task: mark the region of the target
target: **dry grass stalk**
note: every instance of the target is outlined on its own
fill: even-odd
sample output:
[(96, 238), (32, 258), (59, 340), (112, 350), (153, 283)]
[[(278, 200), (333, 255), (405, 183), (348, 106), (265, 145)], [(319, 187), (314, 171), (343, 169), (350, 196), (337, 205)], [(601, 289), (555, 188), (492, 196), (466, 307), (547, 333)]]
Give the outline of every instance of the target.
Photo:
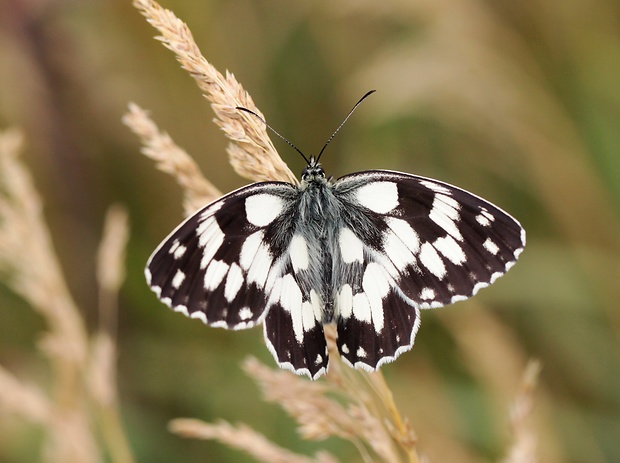
[[(96, 461), (96, 448), (85, 409), (85, 399), (81, 385), (81, 378), (88, 350), (87, 334), (78, 309), (70, 295), (52, 247), (48, 229), (43, 220), (41, 202), (28, 172), (18, 159), (22, 141), (21, 133), (9, 131), (0, 135), (0, 181), (2, 188), (0, 199), (0, 266), (9, 286), (26, 300), (46, 320), (48, 331), (39, 343), (39, 347), (49, 358), (52, 368), (53, 396), (50, 400), (52, 410), (51, 419), (46, 428), (48, 436), (43, 457), (50, 462), (83, 462)], [(76, 435), (84, 438), (81, 449), (75, 446)]]
[(129, 103), (129, 111), (123, 116), (123, 121), (140, 139), (143, 145), (142, 154), (156, 161), (156, 165), (158, 169), (173, 176), (184, 192), (184, 206), (185, 214), (189, 215), (206, 204), (218, 198), (221, 194), (215, 186), (204, 177), (195, 161), (183, 149), (176, 145), (168, 134), (160, 131), (147, 112), (134, 103)]
[(216, 440), (229, 446), (246, 452), (258, 461), (269, 463), (337, 463), (337, 460), (326, 452), (320, 452), (313, 458), (297, 454), (276, 445), (257, 432), (245, 425), (234, 426), (224, 421), (213, 424), (206, 423), (199, 420), (189, 419), (177, 419), (170, 422), (169, 428), (172, 432), (182, 437), (198, 439)]
[(51, 403), (41, 390), (34, 385), (25, 384), (17, 379), (9, 372), (0, 366), (0, 410), (18, 415), (31, 422), (42, 425), (46, 425), (52, 422), (53, 407)]
[(131, 463), (133, 459), (130, 448), (124, 433), (119, 413), (116, 386), (116, 363), (117, 357), (116, 340), (118, 292), (125, 278), (125, 251), (129, 236), (129, 221), (127, 211), (119, 205), (112, 205), (106, 215), (103, 233), (97, 255), (97, 280), (99, 288), (99, 328), (91, 343), (91, 353), (87, 378), (90, 389), (90, 395), (96, 408), (96, 415), (98, 419), (102, 437), (113, 461), (117, 463)]
[(125, 258), (125, 250), (129, 237), (129, 228), (127, 211), (119, 205), (109, 207), (104, 225), (103, 236), (97, 254), (97, 270), (96, 274), (99, 290), (100, 329), (113, 335), (116, 327), (117, 299), (118, 292), (125, 278), (124, 262)]
[(231, 163), (239, 175), (255, 181), (280, 180), (295, 183), (297, 179), (279, 156), (268, 135), (265, 125), (255, 117), (237, 110), (236, 107), (241, 106), (261, 114), (249, 95), (230, 73), (223, 75), (203, 57), (187, 25), (168, 10), (151, 0), (134, 0), (133, 4), (161, 34), (157, 38), (169, 49), (174, 52), (183, 69), (189, 72), (211, 104), (216, 116), (216, 123), (233, 143), (229, 146), (228, 151)]
[(533, 394), (537, 384), (541, 368), (540, 362), (536, 360), (530, 360), (526, 366), (520, 386), (510, 410), (510, 421), (513, 438), (513, 443), (502, 463), (536, 463), (538, 460), (536, 449), (536, 437), (531, 427), (530, 420), (534, 402)]
[(8, 284), (40, 313), (48, 323), (50, 331), (44, 342), (50, 356), (61, 357), (73, 366), (58, 373), (63, 377), (62, 382), (73, 382), (76, 367), (84, 362), (87, 349), (87, 337), (83, 323), (78, 310), (68, 290), (52, 247), (48, 229), (43, 221), (41, 201), (33, 185), (31, 177), (18, 159), (18, 154), (22, 144), (22, 135), (16, 131), (7, 131), (0, 136), (0, 270), (5, 274)]
[[(115, 410), (114, 371), (115, 354), (112, 339), (90, 341), (78, 308), (71, 297), (52, 246), (48, 228), (43, 219), (42, 205), (28, 172), (18, 159), (22, 138), (17, 131), (0, 132), (0, 269), (8, 285), (25, 299), (46, 321), (48, 329), (38, 346), (50, 360), (52, 392), (50, 397), (30, 386), (26, 386), (5, 369), (0, 369), (0, 393), (3, 398), (11, 399), (0, 402), (4, 408), (45, 427), (46, 439), (42, 453), (42, 461), (53, 463), (85, 463), (101, 461), (102, 455), (108, 452), (114, 462), (132, 462), (131, 456), (122, 459), (113, 447), (123, 443), (120, 423), (116, 423), (114, 442), (109, 442), (105, 453), (98, 441), (93, 422), (98, 413), (89, 406), (90, 402), (105, 403), (105, 410)], [(108, 226), (107, 238), (101, 252), (102, 265), (111, 265), (111, 269), (100, 269), (99, 276), (107, 291), (117, 291), (124, 274), (119, 261), (124, 252), (125, 233), (122, 229), (122, 213), (117, 212), (110, 215), (116, 217), (117, 224)], [(85, 379), (90, 377), (93, 372), (90, 383)], [(105, 415), (100, 420), (105, 423)], [(89, 344), (94, 346), (91, 352)]]

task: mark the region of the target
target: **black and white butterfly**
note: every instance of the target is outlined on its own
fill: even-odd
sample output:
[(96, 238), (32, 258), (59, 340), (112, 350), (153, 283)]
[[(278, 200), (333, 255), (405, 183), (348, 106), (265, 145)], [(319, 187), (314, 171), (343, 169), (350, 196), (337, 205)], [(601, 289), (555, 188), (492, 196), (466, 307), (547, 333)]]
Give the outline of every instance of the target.
[(492, 283), (514, 265), (525, 244), (525, 232), (518, 222), (498, 207), (460, 188), (432, 179), (394, 171), (372, 170), (346, 175), (335, 180), (327, 178), (317, 159), (310, 158), (298, 185), (277, 181), (257, 183), (238, 189), (209, 204), (182, 223), (159, 245), (148, 261), (145, 272), (148, 284), (161, 300), (172, 309), (216, 327), (241, 330), (263, 323), (266, 344), (280, 367), (316, 379), (327, 371), (329, 359), (322, 325), (335, 322), (338, 335), (337, 343), (342, 359), (351, 366), (373, 371), (411, 348), (420, 323), (420, 309), (439, 307), (469, 298)]

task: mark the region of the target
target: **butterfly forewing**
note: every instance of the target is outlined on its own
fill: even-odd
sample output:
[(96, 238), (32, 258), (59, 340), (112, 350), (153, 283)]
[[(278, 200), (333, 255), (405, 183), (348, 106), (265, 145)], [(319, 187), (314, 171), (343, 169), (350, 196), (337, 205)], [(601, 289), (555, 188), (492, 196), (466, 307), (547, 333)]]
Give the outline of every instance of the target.
[[(464, 190), (442, 182), (422, 177), (390, 171), (368, 171), (343, 177), (337, 181), (347, 190), (347, 197), (367, 206), (377, 228), (382, 231), (382, 241), (379, 247), (379, 259), (386, 259), (391, 265), (385, 264), (389, 273), (395, 276), (396, 282), (403, 292), (422, 308), (438, 307), (474, 295), (478, 289), (487, 285), (503, 274), (515, 263), (525, 244), (525, 232), (517, 221), (499, 208)], [(363, 185), (357, 188), (347, 189), (347, 183)], [(379, 206), (373, 202), (386, 206), (377, 213), (372, 214)]]
[(261, 320), (268, 300), (267, 275), (276, 264), (278, 250), (271, 247), (265, 236), (271, 224), (283, 211), (286, 206), (286, 199), (294, 190), (294, 186), (284, 183), (270, 182), (248, 186), (223, 197), (199, 211), (182, 223), (156, 250), (147, 263), (146, 274), (148, 283), (161, 300), (176, 311), (201, 320), (210, 325), (234, 329), (249, 328)]

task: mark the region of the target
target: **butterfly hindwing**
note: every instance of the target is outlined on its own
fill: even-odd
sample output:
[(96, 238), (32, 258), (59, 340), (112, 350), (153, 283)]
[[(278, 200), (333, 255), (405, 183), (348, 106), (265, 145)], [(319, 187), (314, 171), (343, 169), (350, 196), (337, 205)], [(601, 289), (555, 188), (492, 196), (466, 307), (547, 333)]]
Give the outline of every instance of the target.
[(272, 276), (268, 284), (270, 291), (267, 312), (264, 322), (264, 332), (267, 346), (280, 366), (299, 374), (305, 374), (311, 378), (317, 378), (327, 370), (328, 360), (327, 348), (323, 328), (323, 304), (316, 292), (310, 288), (302, 272), (292, 266), (290, 251), (282, 258), (286, 261), (283, 272)]
[(377, 369), (381, 364), (394, 360), (402, 353), (410, 349), (420, 322), (418, 307), (402, 293), (395, 279), (388, 270), (389, 265), (372, 247), (364, 246), (360, 254), (361, 260), (345, 264), (346, 270), (338, 275), (334, 287), (339, 289), (333, 295), (338, 336), (337, 343), (341, 355), (351, 366), (371, 371)]

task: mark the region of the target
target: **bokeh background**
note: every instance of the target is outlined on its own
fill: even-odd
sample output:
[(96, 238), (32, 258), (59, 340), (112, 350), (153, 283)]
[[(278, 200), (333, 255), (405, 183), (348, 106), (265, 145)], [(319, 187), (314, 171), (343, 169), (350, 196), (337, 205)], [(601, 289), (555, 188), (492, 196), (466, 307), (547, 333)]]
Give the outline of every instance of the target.
[[(363, 169), (386, 168), (442, 179), (487, 198), (517, 217), (528, 231), (528, 246), (516, 268), (473, 300), (424, 314), (414, 350), (382, 369), (402, 414), (408, 416), (419, 438), (419, 449), (433, 461), (501, 461), (509, 441), (508, 408), (528, 358), (540, 358), (543, 368), (535, 398), (533, 426), (541, 461), (579, 463), (620, 462), (620, 4), (611, 0), (490, 1), (486, 0), (352, 0), (338, 1), (167, 0), (161, 4), (188, 23), (205, 57), (221, 71), (231, 70), (275, 128), (309, 155), (317, 152), (356, 100), (369, 89), (377, 89), (338, 135), (322, 159), (327, 172), (335, 177)], [(156, 34), (127, 0), (2, 0), (0, 7), (0, 128), (21, 127), (27, 140), (24, 158), (44, 199), (46, 219), (71, 290), (91, 331), (97, 326), (95, 258), (106, 208), (116, 202), (128, 207), (132, 230), (127, 255), (127, 280), (121, 292), (118, 322), (118, 388), (123, 421), (136, 461), (247, 461), (245, 456), (218, 443), (183, 440), (167, 432), (167, 421), (180, 416), (248, 423), (283, 446), (305, 454), (325, 447), (344, 461), (359, 461), (353, 445), (332, 439), (320, 443), (299, 441), (293, 421), (275, 406), (262, 403), (258, 389), (238, 365), (250, 354), (273, 366), (259, 329), (236, 333), (212, 329), (167, 310), (145, 286), (142, 267), (153, 249), (182, 218), (181, 193), (175, 182), (139, 153), (138, 139), (120, 122), (130, 100), (149, 110), (153, 119), (196, 159), (206, 176), (225, 192), (246, 184), (227, 164), (224, 135), (211, 123), (213, 113), (190, 77), (180, 69), (172, 54), (151, 38)], [(0, 285), (0, 364), (20, 379), (49, 389), (49, 369), (36, 344), (46, 325), (34, 311), (5, 285)], [(45, 430), (0, 409), (0, 462), (40, 461)], [(304, 161), (284, 143), (273, 141), (294, 172), (302, 171)]]

